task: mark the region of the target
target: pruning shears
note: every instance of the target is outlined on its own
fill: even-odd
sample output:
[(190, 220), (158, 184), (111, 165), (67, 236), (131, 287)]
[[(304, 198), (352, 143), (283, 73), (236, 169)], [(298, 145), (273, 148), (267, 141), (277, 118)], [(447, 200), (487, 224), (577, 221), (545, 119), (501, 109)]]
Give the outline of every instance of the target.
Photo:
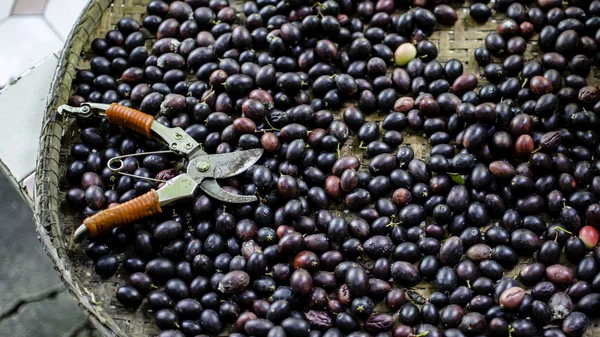
[[(134, 109), (120, 105), (116, 103), (111, 104), (89, 103), (85, 102), (79, 107), (63, 105), (58, 108), (58, 113), (84, 117), (97, 116), (104, 116), (108, 118), (109, 122), (130, 129), (161, 142), (168, 147), (170, 151), (159, 151), (160, 153), (173, 152), (187, 158), (186, 172), (166, 181), (162, 187), (150, 191), (131, 200), (114, 207), (103, 210), (85, 219), (74, 233), (74, 240), (79, 241), (86, 237), (94, 237), (103, 232), (119, 226), (125, 225), (149, 216), (162, 212), (161, 207), (181, 199), (191, 197), (198, 188), (205, 192), (209, 196), (227, 203), (248, 203), (256, 201), (258, 197), (251, 195), (238, 195), (229, 192), (220, 187), (216, 180), (235, 176), (245, 171), (259, 160), (263, 152), (261, 148), (221, 154), (209, 154), (205, 152), (200, 144), (196, 141), (180, 127), (170, 128), (154, 120), (154, 117)], [(111, 159), (108, 164), (110, 169), (117, 172), (123, 165), (121, 159), (128, 156), (120, 156)], [(110, 167), (113, 162), (120, 163), (121, 167)]]

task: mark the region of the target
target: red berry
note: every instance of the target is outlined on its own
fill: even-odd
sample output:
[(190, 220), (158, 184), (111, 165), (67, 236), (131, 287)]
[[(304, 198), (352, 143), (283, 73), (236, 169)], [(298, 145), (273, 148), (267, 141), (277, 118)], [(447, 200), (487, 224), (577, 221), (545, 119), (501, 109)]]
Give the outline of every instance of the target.
[(594, 227), (590, 226), (585, 226), (580, 230), (579, 234), (579, 238), (583, 241), (587, 249), (592, 249), (598, 244), (599, 236), (598, 237), (598, 232)]

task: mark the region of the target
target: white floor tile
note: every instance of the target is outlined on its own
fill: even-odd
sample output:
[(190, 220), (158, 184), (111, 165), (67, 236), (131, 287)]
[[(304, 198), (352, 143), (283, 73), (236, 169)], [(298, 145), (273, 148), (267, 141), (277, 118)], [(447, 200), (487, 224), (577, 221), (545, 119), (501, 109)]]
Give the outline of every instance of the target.
[(45, 18), (52, 25), (63, 40), (65, 40), (79, 15), (84, 7), (88, 2), (88, 0), (48, 0), (44, 13)]
[(0, 0), (0, 20), (2, 20), (9, 16), (14, 4), (15, 0)]
[(0, 166), (7, 171), (8, 175), (18, 182), (22, 181), (34, 171), (43, 116), (51, 81), (58, 62), (57, 58), (52, 54), (31, 70), (23, 74), (19, 79), (0, 91)]
[(41, 17), (31, 16), (23, 17), (13, 16), (0, 23), (0, 44), (4, 46), (10, 46), (7, 48), (0, 48), (0, 86), (3, 87), (6, 83), (15, 78), (45, 58), (50, 54), (62, 48), (63, 43)]

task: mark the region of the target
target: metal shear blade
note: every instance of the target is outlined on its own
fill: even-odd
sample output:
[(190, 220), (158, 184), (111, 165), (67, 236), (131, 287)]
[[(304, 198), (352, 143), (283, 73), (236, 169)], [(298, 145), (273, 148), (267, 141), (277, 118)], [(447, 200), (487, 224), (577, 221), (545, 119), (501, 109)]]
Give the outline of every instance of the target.
[(248, 203), (256, 201), (257, 197), (253, 195), (237, 195), (226, 191), (218, 185), (215, 179), (209, 179), (204, 179), (200, 185), (200, 188), (208, 195), (216, 199), (230, 203)]
[(228, 178), (240, 174), (256, 163), (263, 153), (262, 148), (223, 154), (214, 154), (208, 155), (200, 154), (193, 156), (188, 165), (187, 173), (191, 178), (200, 183), (200, 188), (211, 197), (230, 203), (246, 203), (258, 200), (255, 196), (247, 196), (237, 195), (227, 192), (219, 186), (215, 179)]
[(207, 155), (199, 154), (190, 158), (190, 162), (188, 166), (188, 173), (194, 178), (198, 177), (214, 178), (218, 179), (227, 178), (237, 175), (245, 171), (259, 160), (263, 152), (261, 148), (221, 154), (213, 154)]

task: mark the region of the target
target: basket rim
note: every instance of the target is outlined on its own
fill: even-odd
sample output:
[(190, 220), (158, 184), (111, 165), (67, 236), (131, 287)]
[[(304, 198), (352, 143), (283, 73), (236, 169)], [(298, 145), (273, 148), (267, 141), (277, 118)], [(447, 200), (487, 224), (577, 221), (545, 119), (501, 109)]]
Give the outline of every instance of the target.
[[(62, 136), (69, 125), (55, 113), (59, 105), (67, 103), (75, 73), (76, 67), (81, 57), (81, 53), (99, 25), (103, 14), (110, 10), (110, 4), (128, 2), (128, 0), (88, 0), (87, 4), (81, 12), (69, 34), (60, 55), (47, 98), (38, 149), (38, 159), (36, 165), (34, 205), (34, 221), (39, 240), (53, 263), (68, 291), (77, 300), (78, 305), (103, 336), (128, 336), (109, 314), (96, 304), (92, 292), (86, 290), (73, 270), (73, 263), (66, 251), (70, 245), (69, 239), (63, 236), (59, 212), (59, 207), (61, 199), (59, 185), (61, 178), (59, 174), (60, 152), (62, 140)], [(464, 44), (459, 47), (455, 45), (453, 50), (464, 50), (472, 47)], [(447, 41), (443, 47), (451, 48)], [(468, 58), (474, 61), (472, 54)], [(478, 86), (482, 85), (481, 81)]]
[(37, 156), (35, 182), (34, 213), (34, 222), (38, 238), (55, 267), (68, 291), (77, 301), (79, 307), (98, 330), (105, 336), (127, 336), (111, 317), (96, 304), (91, 292), (82, 287), (72, 272), (72, 262), (66, 252), (66, 242), (62, 236), (60, 221), (58, 214), (59, 196), (59, 183), (58, 166), (62, 136), (66, 126), (66, 121), (57, 115), (57, 107), (67, 102), (69, 93), (78, 61), (85, 45), (100, 22), (102, 16), (115, 0), (89, 0), (75, 22), (67, 38), (60, 55), (47, 98)]

